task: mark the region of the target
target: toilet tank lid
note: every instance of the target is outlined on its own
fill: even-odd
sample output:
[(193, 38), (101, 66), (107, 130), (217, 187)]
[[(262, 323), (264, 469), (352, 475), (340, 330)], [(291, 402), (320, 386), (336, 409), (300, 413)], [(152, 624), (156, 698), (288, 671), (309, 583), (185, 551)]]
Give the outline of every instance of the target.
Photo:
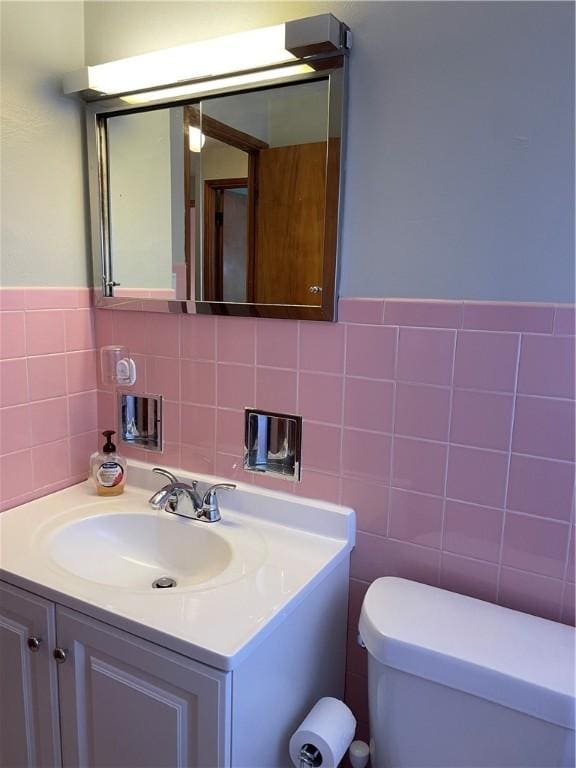
[(368, 589), (362, 607), (359, 626), (360, 635), (370, 655), (385, 665), (483, 698), (558, 725), (574, 730), (575, 702), (574, 660), (576, 632), (573, 628), (482, 601), (403, 579), (387, 577), (376, 580)]

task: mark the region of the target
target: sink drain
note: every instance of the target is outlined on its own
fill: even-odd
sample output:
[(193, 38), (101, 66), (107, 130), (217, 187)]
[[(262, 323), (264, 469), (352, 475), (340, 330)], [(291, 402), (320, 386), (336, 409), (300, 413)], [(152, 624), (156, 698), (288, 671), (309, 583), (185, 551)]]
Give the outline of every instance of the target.
[(158, 589), (163, 589), (175, 587), (177, 584), (176, 580), (168, 576), (164, 576), (157, 579), (152, 583), (152, 587)]

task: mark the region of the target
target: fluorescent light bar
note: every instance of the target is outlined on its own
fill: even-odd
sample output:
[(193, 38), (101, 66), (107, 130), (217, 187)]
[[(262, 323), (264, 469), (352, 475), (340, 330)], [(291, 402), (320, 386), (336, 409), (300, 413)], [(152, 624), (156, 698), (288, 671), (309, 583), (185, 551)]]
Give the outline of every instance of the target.
[(314, 71), (314, 67), (304, 64), (300, 64), (277, 69), (269, 70), (217, 79), (199, 83), (193, 83), (181, 86), (134, 94), (122, 97), (121, 100), (132, 105), (139, 105), (165, 99), (197, 95), (211, 91), (216, 91), (220, 88), (224, 88), (255, 84), (260, 82), (278, 80)]
[(87, 90), (107, 95), (119, 94), (167, 84), (253, 69), (290, 62), (298, 58), (285, 49), (285, 24), (256, 29), (158, 51), (85, 68), (66, 76), (64, 82), (64, 93), (70, 93)]

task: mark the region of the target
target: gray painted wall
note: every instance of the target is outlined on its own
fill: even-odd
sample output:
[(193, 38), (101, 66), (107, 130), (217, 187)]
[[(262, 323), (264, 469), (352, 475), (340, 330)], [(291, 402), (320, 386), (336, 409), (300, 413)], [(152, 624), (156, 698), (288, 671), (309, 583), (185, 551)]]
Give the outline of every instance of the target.
[(330, 10), (352, 26), (354, 38), (350, 83), (349, 133), (342, 241), (342, 295), (568, 301), (574, 297), (573, 167), (574, 103), (573, 4), (566, 2), (270, 2), (152, 2), (3, 3), (3, 207), (2, 276), (4, 284), (80, 284), (86, 279), (83, 187), (81, 178), (79, 113), (74, 104), (58, 96), (58, 74), (81, 65), (83, 10), (86, 62), (90, 64)]
[(349, 128), (342, 247), (342, 295), (553, 301), (572, 301), (574, 292), (573, 178), (574, 82), (573, 6), (566, 2), (448, 2), (218, 3), (179, 2), (89, 2), (86, 7), (86, 53), (89, 64), (329, 10), (348, 23), (355, 33), (351, 66)]
[(1, 243), (0, 284), (6, 286), (33, 285), (58, 286), (85, 286), (88, 280), (85, 191), (82, 169), (82, 119), (80, 105), (61, 96), (61, 73), (82, 67), (84, 56), (84, 5), (78, 2), (2, 2), (0, 6), (1, 36), (1, 92), (0, 110), (2, 153), (0, 192), (2, 228)]

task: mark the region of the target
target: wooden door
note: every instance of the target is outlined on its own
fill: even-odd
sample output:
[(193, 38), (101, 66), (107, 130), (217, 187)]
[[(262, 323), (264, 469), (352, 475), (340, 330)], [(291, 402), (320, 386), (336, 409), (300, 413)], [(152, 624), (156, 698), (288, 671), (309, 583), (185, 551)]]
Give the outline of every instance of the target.
[(255, 259), (253, 269), (253, 300), (258, 303), (319, 305), (323, 302), (321, 292), (314, 292), (315, 287), (321, 288), (323, 284), (323, 272), (326, 202), (326, 176), (327, 150), (325, 142), (295, 145), (261, 150), (258, 156)]
[(63, 764), (67, 768), (224, 768), (229, 765), (230, 741), (230, 675), (194, 662), (153, 644), (59, 606), (57, 610), (58, 645), (68, 650), (66, 660), (59, 668)]
[(58, 693), (56, 665), (51, 656), (55, 644), (54, 604), (0, 581), (0, 767), (5, 768), (53, 768), (61, 764), (59, 730)]

